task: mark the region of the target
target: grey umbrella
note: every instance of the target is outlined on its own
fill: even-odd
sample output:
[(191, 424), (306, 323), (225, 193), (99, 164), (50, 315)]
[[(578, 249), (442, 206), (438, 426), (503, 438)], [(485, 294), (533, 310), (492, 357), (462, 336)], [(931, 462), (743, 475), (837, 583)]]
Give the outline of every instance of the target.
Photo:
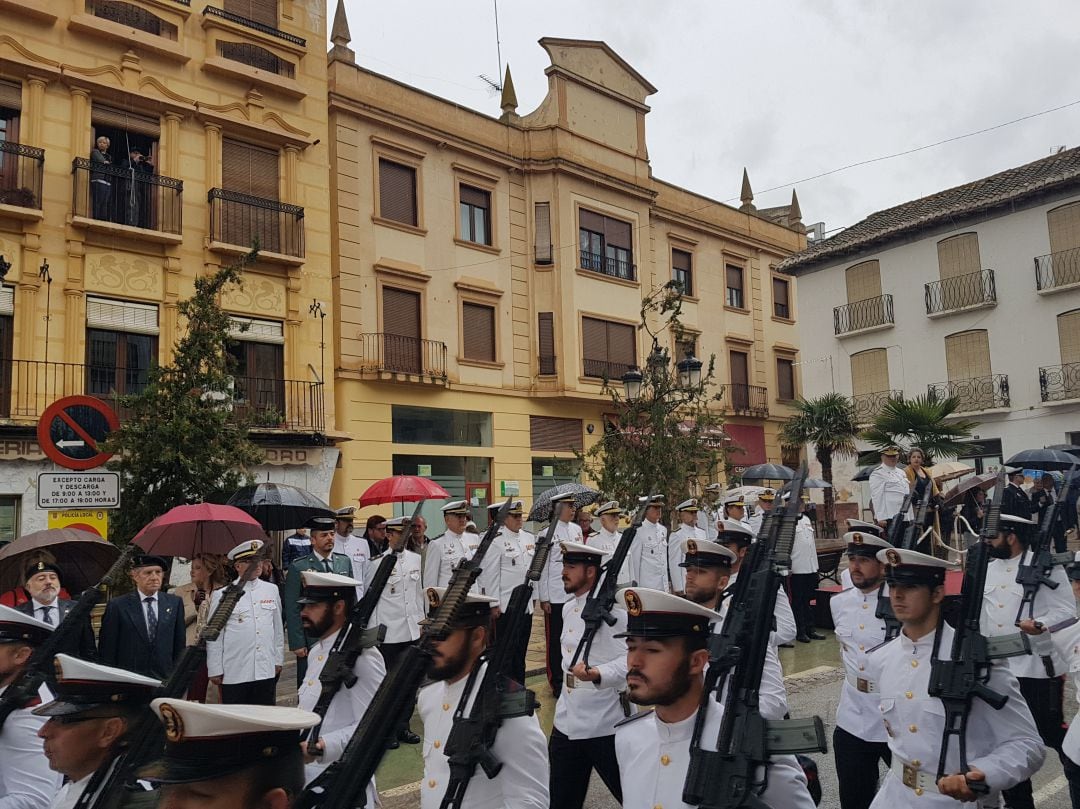
[(73, 597), (77, 597), (82, 591), (97, 584), (120, 554), (120, 549), (106, 541), (100, 535), (72, 528), (61, 528), (44, 530), (24, 535), (5, 546), (0, 552), (0, 593), (24, 584), (25, 569), (30, 562), (45, 558), (56, 563), (61, 570), (61, 583)]
[(793, 469), (779, 464), (767, 463), (748, 466), (741, 475), (742, 480), (778, 480), (789, 481), (794, 479), (796, 473)]
[(1080, 464), (1080, 458), (1065, 452), (1054, 449), (1028, 449), (1014, 455), (1005, 462), (1008, 466), (1048, 471), (1053, 470), (1067, 470), (1076, 464)]
[(530, 521), (543, 522), (551, 519), (552, 511), (552, 498), (561, 494), (570, 493), (574, 494), (574, 504), (578, 508), (594, 503), (600, 496), (599, 492), (579, 483), (564, 483), (549, 489), (537, 495), (527, 518)]
[(810, 478), (806, 478), (803, 483), (803, 488), (832, 488), (832, 484), (822, 479)]

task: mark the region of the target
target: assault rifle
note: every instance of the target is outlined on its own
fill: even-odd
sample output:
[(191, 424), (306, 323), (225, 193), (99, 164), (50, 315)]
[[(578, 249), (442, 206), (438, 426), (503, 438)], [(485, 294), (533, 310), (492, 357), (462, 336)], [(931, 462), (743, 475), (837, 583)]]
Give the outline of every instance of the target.
[[(126, 790), (142, 791), (135, 785), (136, 774), (141, 768), (161, 756), (165, 741), (164, 728), (153, 713), (145, 711), (138, 721), (126, 734), (125, 746), (112, 767), (99, 770), (87, 785), (74, 809), (102, 809), (121, 805), (120, 795)], [(246, 585), (258, 577), (265, 554), (261, 553), (252, 558), (244, 574), (225, 588), (218, 603), (194, 644), (186, 647), (177, 661), (169, 677), (162, 685), (156, 696), (162, 698), (183, 699), (195, 674), (206, 660), (206, 647), (208, 642), (217, 640), (244, 592)]]
[[(536, 544), (533, 557), (523, 582), (512, 590), (499, 635), (493, 647), (481, 657), (471, 673), (454, 715), (453, 724), (444, 748), (449, 763), (450, 778), (439, 809), (460, 809), (468, 786), (479, 765), (489, 779), (496, 777), (503, 766), (491, 752), (502, 721), (511, 717), (532, 715), (538, 705), (535, 693), (510, 679), (516, 661), (511, 658), (515, 650), (514, 640), (524, 629), (531, 617), (527, 610), (533, 595), (534, 584), (540, 579), (546, 567), (559, 515), (557, 506), (546, 531)], [(482, 678), (470, 711), (468, 704), (482, 670)]]
[[(1044, 585), (1055, 590), (1060, 584), (1051, 578), (1053, 566), (1071, 564), (1074, 560), (1074, 553), (1055, 554), (1051, 551), (1052, 537), (1060, 517), (1058, 509), (1062, 501), (1056, 501), (1049, 506), (1031, 548), (1030, 564), (1020, 564), (1015, 581), (1023, 586), (1023, 596), (1016, 618), (1017, 625), (1022, 620), (1025, 607), (1027, 607), (1029, 618), (1034, 619), (1034, 601), (1040, 587)], [(1070, 480), (1078, 467), (1074, 463), (1066, 477), (1066, 481)]]
[[(710, 660), (690, 747), (690, 761), (683, 789), (682, 801), (702, 809), (767, 808), (760, 796), (767, 785), (769, 758), (776, 755), (827, 750), (824, 728), (821, 718), (769, 721), (760, 714), (759, 693), (782, 570), (790, 568), (790, 555), (800, 514), (800, 495), (807, 473), (805, 465), (791, 485), (788, 503), (764, 525), (758, 541), (752, 545), (729, 597), (731, 601), (720, 633), (709, 637)], [(712, 701), (725, 700), (721, 725), (715, 750), (708, 749), (702, 741)], [(755, 780), (758, 767), (766, 767), (764, 781)]]
[(43, 643), (36, 647), (27, 663), (16, 679), (5, 690), (0, 699), (0, 729), (11, 713), (38, 698), (40, 687), (55, 673), (53, 658), (69, 643), (71, 638), (82, 631), (93, 609), (107, 589), (113, 585), (135, 555), (144, 551), (130, 542), (98, 583), (82, 592), (75, 604)]
[(571, 671), (579, 660), (589, 664), (589, 655), (596, 635), (602, 623), (613, 627), (617, 620), (612, 613), (616, 600), (618, 585), (617, 580), (638, 530), (644, 520), (644, 515), (654, 496), (651, 492), (640, 505), (632, 520), (630, 527), (621, 534), (620, 540), (608, 561), (602, 568), (582, 610), (582, 619), (586, 627), (568, 667)]
[(445, 592), (422, 631), (419, 641), (402, 652), (381, 684), (341, 756), (314, 779), (296, 799), (293, 809), (363, 809), (366, 805), (365, 791), (385, 753), (387, 743), (413, 709), (417, 693), (424, 678), (435, 643), (449, 636), (471, 589), (481, 573), (481, 563), (509, 510), (513, 498), (509, 498), (500, 508), (472, 557), (463, 561), (455, 568)]
[[(915, 541), (912, 531), (917, 525), (921, 525), (922, 519), (918, 518), (910, 525), (906, 533), (903, 528), (901, 515), (906, 514), (910, 506), (913, 494), (909, 493), (905, 498), (899, 511), (890, 524), (888, 533), (885, 538), (895, 547), (902, 547), (906, 549), (913, 549)], [(899, 634), (901, 627), (900, 621), (895, 617), (889, 596), (885, 594), (887, 584), (883, 579), (878, 592), (878, 599), (874, 617), (884, 622), (886, 629), (885, 637), (882, 643), (895, 639)], [(925, 515), (925, 503), (921, 508), (923, 519)], [(905, 544), (910, 541), (911, 545)]]
[[(935, 635), (928, 686), (928, 695), (940, 699), (945, 709), (945, 723), (937, 772), (937, 780), (944, 776), (950, 739), (955, 736), (958, 743), (960, 772), (967, 774), (966, 734), (968, 720), (974, 698), (978, 697), (996, 710), (1000, 710), (1009, 699), (986, 686), (991, 674), (991, 654), (986, 637), (981, 634), (980, 623), (991, 541), (997, 536), (1002, 496), (1007, 481), (1003, 468), (995, 486), (995, 496), (988, 510), (979, 539), (967, 551), (960, 601), (960, 612), (954, 634), (950, 659), (938, 660), (941, 635), (940, 625)], [(986, 794), (988, 788), (983, 781), (969, 782), (968, 787), (973, 793)]]
[(322, 725), (333, 699), (343, 685), (347, 688), (352, 688), (357, 679), (353, 669), (363, 650), (379, 644), (385, 636), (385, 627), (381, 625), (368, 629), (369, 624), (396, 563), (401, 550), (406, 547), (425, 501), (420, 499), (405, 529), (398, 547), (389, 546), (363, 596), (354, 606), (330, 650), (325, 664), (319, 676), (321, 691), (313, 710), (320, 718), (320, 722), (306, 733), (308, 755), (319, 756), (323, 753), (317, 747)]

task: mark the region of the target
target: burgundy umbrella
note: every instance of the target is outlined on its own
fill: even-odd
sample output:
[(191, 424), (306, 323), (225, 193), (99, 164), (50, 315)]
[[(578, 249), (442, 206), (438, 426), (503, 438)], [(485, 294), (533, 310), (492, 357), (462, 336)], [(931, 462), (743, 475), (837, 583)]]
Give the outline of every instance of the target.
[(440, 486), (427, 478), (409, 475), (398, 475), (376, 481), (359, 498), (360, 507), (385, 503), (400, 502), (416, 502), (421, 500), (450, 498), (449, 493)]
[(954, 487), (943, 492), (944, 499), (942, 504), (947, 507), (959, 504), (967, 493), (976, 489), (988, 490), (994, 487), (998, 477), (997, 472), (989, 472), (971, 476)]
[(60, 528), (39, 531), (24, 535), (0, 549), (0, 593), (23, 585), (25, 570), (29, 563), (41, 557), (53, 557), (61, 571), (61, 585), (74, 597), (86, 589), (97, 584), (120, 554), (119, 549), (96, 534), (71, 528)]
[(166, 556), (180, 556), (189, 559), (200, 553), (225, 554), (244, 541), (267, 540), (266, 534), (257, 520), (238, 508), (228, 505), (200, 504), (177, 506), (154, 520), (140, 531), (133, 542), (146, 552)]

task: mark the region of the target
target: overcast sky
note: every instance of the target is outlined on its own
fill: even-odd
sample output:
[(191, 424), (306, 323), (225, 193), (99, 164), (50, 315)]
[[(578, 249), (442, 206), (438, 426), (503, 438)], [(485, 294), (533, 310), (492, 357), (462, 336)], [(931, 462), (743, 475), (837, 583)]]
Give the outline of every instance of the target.
[[(1075, 61), (1080, 5), (1074, 0), (1016, 0), (871, 2), (829, 0), (758, 0), (749, 4), (712, 0), (500, 0), (499, 27), (503, 62), (511, 65), (522, 116), (538, 107), (546, 91), (548, 58), (536, 41), (545, 36), (604, 40), (657, 88), (646, 121), (649, 152), (655, 176), (737, 206), (742, 167), (748, 167), (758, 207), (787, 204), (795, 181), (806, 224), (824, 220), (827, 230), (850, 225), (872, 212), (1051, 154), (1056, 147), (1078, 145), (1080, 104), (924, 151), (810, 180), (806, 178), (856, 162), (912, 149), (1080, 100)], [(358, 64), (466, 106), (497, 117), (499, 100), (477, 75), (498, 75), (493, 0), (407, 0), (395, 3), (346, 0)]]

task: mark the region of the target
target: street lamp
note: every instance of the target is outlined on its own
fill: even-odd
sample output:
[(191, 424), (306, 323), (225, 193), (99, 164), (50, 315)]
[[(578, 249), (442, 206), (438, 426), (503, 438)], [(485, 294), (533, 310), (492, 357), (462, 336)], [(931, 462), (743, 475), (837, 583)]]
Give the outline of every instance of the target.
[(5, 260), (5, 256), (2, 254), (0, 254), (0, 280), (3, 280), (12, 267), (12, 263)]
[(628, 370), (621, 378), (624, 388), (624, 398), (629, 402), (634, 402), (640, 397), (643, 380), (643, 375), (639, 369), (635, 366), (631, 366)]
[(679, 385), (684, 389), (696, 388), (701, 385), (703, 364), (701, 360), (695, 357), (691, 351), (687, 349), (685, 358), (677, 364), (679, 379)]

